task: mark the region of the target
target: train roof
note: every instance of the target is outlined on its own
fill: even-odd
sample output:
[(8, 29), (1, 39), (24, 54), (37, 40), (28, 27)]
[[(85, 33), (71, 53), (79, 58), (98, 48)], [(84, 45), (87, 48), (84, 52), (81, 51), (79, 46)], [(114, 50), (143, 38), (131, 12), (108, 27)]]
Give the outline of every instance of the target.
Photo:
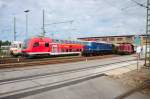
[(112, 44), (112, 43), (101, 41), (81, 41), (83, 42), (87, 43), (85, 42), (89, 43), (93, 43), (91, 42), (96, 43), (103, 43), (108, 44)]
[(58, 39), (54, 39), (47, 37), (32, 37), (28, 39), (36, 39), (34, 40), (39, 39), (43, 39), (41, 38), (46, 39), (52, 40), (53, 43), (69, 43), (78, 44), (91, 43), (100, 43), (111, 44), (113, 43), (110, 43), (102, 41), (90, 41), (76, 40), (72, 40)]

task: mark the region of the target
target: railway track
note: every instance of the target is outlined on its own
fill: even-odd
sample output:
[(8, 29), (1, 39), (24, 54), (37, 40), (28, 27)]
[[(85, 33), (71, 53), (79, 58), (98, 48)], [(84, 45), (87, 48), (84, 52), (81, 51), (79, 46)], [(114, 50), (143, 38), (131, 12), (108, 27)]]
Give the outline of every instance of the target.
[(56, 58), (52, 58), (36, 59), (23, 59), (25, 58), (18, 59), (20, 58), (16, 59), (8, 60), (6, 59), (2, 61), (1, 60), (0, 69), (4, 68), (8, 68), (21, 67), (31, 66), (42, 65), (52, 64), (65, 63), (71, 62), (84, 61), (89, 60), (100, 59), (107, 58), (116, 57), (119, 55), (103, 55), (105, 56), (101, 56), (87, 57), (78, 56), (70, 57), (66, 57)]
[(54, 57), (40, 58), (32, 58), (32, 59), (20, 57), (17, 58), (11, 57), (0, 58), (0, 64), (14, 63), (27, 62), (39, 61), (46, 60), (51, 60), (62, 59), (73, 58), (82, 57), (80, 56), (69, 56), (67, 57)]
[[(11, 79), (1, 80), (0, 82), (0, 86), (2, 86), (10, 84), (19, 84), (23, 82), (26, 83), (29, 81), (33, 82), (31, 83), (36, 83), (36, 85), (25, 87), (27, 88), (16, 89), (14, 88), (13, 90), (1, 93), (0, 94), (0, 98), (4, 98), (4, 99), (16, 97), (20, 98), (25, 96), (29, 94), (28, 93), (38, 92), (38, 90), (43, 90), (43, 88), (50, 88), (49, 91), (53, 85), (54, 86), (57, 86), (61, 84), (67, 83), (72, 81), (76, 81), (80, 79), (83, 79), (91, 77), (97, 75), (102, 75), (104, 72), (119, 68), (125, 67), (129, 65), (129, 64), (133, 64), (137, 63), (132, 61), (134, 60), (127, 60), (125, 61), (121, 61), (103, 64), (101, 65), (95, 65), (83, 68), (75, 69), (66, 70), (57, 72), (41, 74), (37, 75), (34, 75), (23, 77)], [(39, 82), (41, 81), (46, 81), (44, 82)], [(118, 65), (121, 64), (120, 66)]]

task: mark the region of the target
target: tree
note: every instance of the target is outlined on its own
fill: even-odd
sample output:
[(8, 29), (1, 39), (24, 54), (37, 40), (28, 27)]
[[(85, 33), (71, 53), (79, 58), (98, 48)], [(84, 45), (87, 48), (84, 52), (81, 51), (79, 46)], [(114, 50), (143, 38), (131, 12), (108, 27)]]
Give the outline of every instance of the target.
[(2, 40), (0, 40), (0, 48), (2, 44)]
[(5, 41), (0, 40), (0, 48), (3, 44), (3, 46), (7, 45), (11, 45), (11, 42), (7, 41), (9, 40)]

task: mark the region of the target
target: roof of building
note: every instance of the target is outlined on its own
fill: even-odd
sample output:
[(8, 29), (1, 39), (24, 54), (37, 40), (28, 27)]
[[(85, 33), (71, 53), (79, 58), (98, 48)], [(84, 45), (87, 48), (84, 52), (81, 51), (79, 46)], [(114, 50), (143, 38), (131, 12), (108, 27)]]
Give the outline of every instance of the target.
[[(77, 38), (80, 39), (93, 38), (98, 38), (111, 37), (124, 37), (137, 36), (135, 35), (110, 35), (106, 36), (102, 36), (92, 37), (87, 37)], [(138, 36), (147, 36), (145, 34), (141, 34)]]

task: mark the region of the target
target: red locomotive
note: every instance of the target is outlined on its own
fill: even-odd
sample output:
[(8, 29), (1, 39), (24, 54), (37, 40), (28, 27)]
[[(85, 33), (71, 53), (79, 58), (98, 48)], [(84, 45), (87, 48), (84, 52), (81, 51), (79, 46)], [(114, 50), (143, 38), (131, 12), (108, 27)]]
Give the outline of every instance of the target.
[(40, 37), (36, 37), (29, 39), (25, 40), (23, 44), (22, 55), (27, 56), (45, 55), (57, 55), (72, 54), (79, 54), (81, 53), (83, 49), (83, 45), (78, 43), (78, 44), (74, 42), (70, 42), (63, 40), (53, 40), (49, 38), (45, 38), (44, 36), (44, 38)]
[(126, 43), (121, 43), (123, 44), (120, 44), (117, 46), (117, 50), (118, 54), (130, 54), (134, 53), (134, 46), (132, 44)]

